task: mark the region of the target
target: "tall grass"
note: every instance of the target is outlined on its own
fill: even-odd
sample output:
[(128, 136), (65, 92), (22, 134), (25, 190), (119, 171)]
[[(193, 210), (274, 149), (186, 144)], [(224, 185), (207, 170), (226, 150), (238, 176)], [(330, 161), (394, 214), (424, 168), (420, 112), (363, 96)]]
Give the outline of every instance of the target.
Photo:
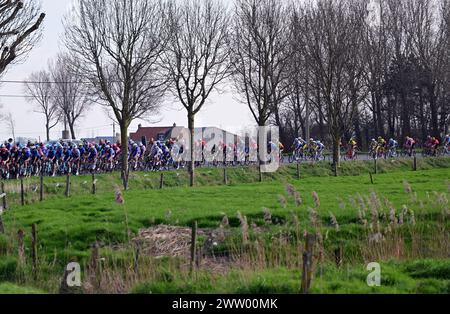
[[(300, 194), (293, 185), (285, 184), (284, 195), (278, 195), (276, 202), (282, 209), (293, 208), (282, 220), (267, 207), (262, 208), (260, 214), (249, 218), (240, 211), (235, 212), (239, 225), (231, 228), (229, 218), (224, 214), (217, 222), (217, 229), (203, 229), (199, 241), (198, 269), (192, 275), (189, 270), (189, 259), (184, 256), (155, 257), (140, 251), (125, 219), (124, 231), (129, 237), (122, 244), (103, 242), (81, 261), (83, 271), (83, 287), (76, 292), (89, 293), (128, 293), (136, 287), (151, 283), (152, 288), (161, 292), (177, 282), (191, 283), (188, 289), (186, 285), (179, 292), (215, 288), (207, 282), (226, 279), (238, 270), (243, 282), (251, 281), (251, 276), (269, 270), (282, 269), (296, 271), (301, 270), (305, 235), (313, 233), (317, 239), (314, 249), (314, 267), (317, 278), (325, 268), (336, 263), (336, 248), (342, 248), (342, 263), (335, 267), (359, 267), (369, 262), (420, 260), (429, 258), (446, 259), (450, 253), (448, 222), (450, 215), (448, 196), (450, 192), (431, 192), (423, 196), (417, 194), (409, 183), (404, 181), (404, 192), (408, 197), (406, 202), (397, 208), (391, 202), (388, 195), (380, 195), (374, 192), (364, 195), (356, 193), (347, 200), (339, 199), (340, 207), (351, 213), (338, 221), (334, 213), (321, 207), (320, 194), (311, 191), (312, 205), (304, 204)], [(58, 261), (59, 255), (55, 250), (54, 259), (39, 255), (39, 266), (37, 279), (32, 279), (30, 253), (27, 247), (25, 262), (19, 262), (16, 228), (9, 227), (7, 234), (0, 237), (0, 281), (8, 281), (27, 286), (32, 286), (54, 293), (58, 292), (65, 268)], [(239, 291), (242, 287), (233, 287), (230, 283), (229, 292)], [(319, 209), (328, 212), (326, 218), (318, 214)], [(124, 208), (124, 218), (128, 214)], [(70, 260), (71, 256), (66, 256), (66, 261)], [(299, 290), (289, 288), (294, 293)], [(301, 284), (298, 276), (298, 289)]]

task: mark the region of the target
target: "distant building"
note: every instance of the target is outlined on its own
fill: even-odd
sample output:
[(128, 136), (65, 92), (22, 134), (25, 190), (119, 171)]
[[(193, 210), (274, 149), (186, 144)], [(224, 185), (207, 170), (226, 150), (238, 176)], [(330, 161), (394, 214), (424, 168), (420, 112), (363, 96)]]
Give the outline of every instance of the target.
[[(136, 142), (142, 142), (144, 138), (147, 143), (152, 140), (161, 141), (165, 141), (171, 138), (178, 138), (180, 134), (184, 127), (179, 127), (174, 124), (173, 126), (161, 127), (144, 127), (141, 125), (139, 125), (137, 131), (133, 133), (130, 133), (129, 137)], [(231, 138), (235, 139), (236, 135), (216, 127), (202, 127), (195, 129), (195, 140), (198, 140), (204, 137), (208, 141), (213, 138), (217, 136), (222, 140), (226, 135), (228, 143)], [(204, 129), (208, 129), (207, 133)]]
[(159, 141), (164, 141), (168, 139), (171, 135), (175, 134), (179, 134), (184, 127), (177, 127), (175, 123), (173, 126), (161, 127), (143, 127), (140, 123), (136, 132), (130, 133), (129, 137), (136, 142), (141, 142), (144, 137), (147, 142), (153, 139)]

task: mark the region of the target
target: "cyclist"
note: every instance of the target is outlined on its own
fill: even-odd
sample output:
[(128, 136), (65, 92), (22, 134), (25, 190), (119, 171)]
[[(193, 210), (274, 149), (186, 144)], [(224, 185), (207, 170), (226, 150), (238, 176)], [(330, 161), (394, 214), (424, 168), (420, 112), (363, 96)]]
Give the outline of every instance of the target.
[(22, 173), (23, 176), (27, 176), (27, 171), (29, 164), (31, 160), (31, 153), (30, 149), (26, 146), (22, 148), (20, 155), (20, 165), (24, 167), (23, 169), (24, 169)]
[(316, 159), (318, 160), (322, 158), (323, 158), (323, 153), (325, 149), (325, 145), (319, 140), (318, 139), (315, 143), (316, 147)]
[(2, 144), (0, 150), (0, 164), (3, 170), (3, 174), (5, 178), (5, 179), (9, 179), (9, 163), (11, 155), (10, 151), (7, 149), (5, 144)]
[(132, 162), (133, 162), (133, 169), (136, 170), (137, 170), (137, 168), (141, 153), (141, 151), (137, 143), (133, 143), (132, 146), (130, 153), (129, 161)]
[(450, 134), (447, 134), (444, 139), (443, 143), (444, 149), (444, 154), (450, 154)]
[(369, 155), (373, 157), (371, 158), (376, 158), (377, 156), (377, 152), (378, 142), (374, 139), (372, 139), (369, 145)]
[(432, 146), (433, 138), (429, 135), (428, 135), (426, 140), (424, 144), (424, 153), (427, 155), (431, 155), (432, 153)]
[(416, 143), (416, 142), (412, 137), (406, 136), (405, 144), (404, 145), (404, 149), (406, 153), (407, 154), (408, 154), (410, 158), (413, 154)]
[(95, 171), (98, 154), (97, 148), (93, 144), (89, 144), (88, 146), (87, 157), (87, 161), (89, 165), (89, 169), (91, 172)]
[(396, 157), (397, 155), (398, 142), (395, 139), (391, 138), (390, 138), (388, 142), (389, 156), (392, 157)]
[(278, 147), (279, 147), (279, 160), (282, 161), (283, 159), (284, 146), (280, 140)]
[(432, 156), (437, 156), (438, 151), (438, 147), (440, 143), (438, 139), (435, 137), (433, 137), (431, 141), (431, 147), (430, 145)]
[(41, 155), (37, 147), (33, 145), (30, 147), (31, 161), (31, 165), (33, 166), (33, 170), (36, 175), (38, 173), (37, 169), (40, 169), (41, 165)]
[(316, 155), (317, 147), (317, 146), (313, 138), (310, 138), (307, 144), (306, 146), (305, 144), (304, 151), (305, 149), (308, 153), (308, 156), (312, 159), (314, 159)]
[(356, 158), (357, 145), (357, 141), (355, 136), (351, 136), (353, 137), (349, 140), (348, 145), (347, 157), (352, 160)]
[(386, 149), (386, 141), (383, 137), (379, 136), (377, 142), (377, 157), (385, 157)]
[(75, 175), (78, 176), (79, 174), (80, 165), (81, 161), (81, 152), (77, 145), (75, 144), (74, 144), (71, 151), (71, 155), (70, 168), (72, 169), (74, 164), (75, 166), (76, 164), (76, 171)]
[(6, 146), (7, 150), (10, 151), (11, 151), (12, 147), (15, 146), (13, 142), (13, 139), (11, 138), (9, 138), (5, 146)]
[(113, 148), (109, 145), (106, 145), (105, 148), (103, 157), (108, 166), (107, 170), (111, 172), (114, 168), (114, 164), (115, 152)]

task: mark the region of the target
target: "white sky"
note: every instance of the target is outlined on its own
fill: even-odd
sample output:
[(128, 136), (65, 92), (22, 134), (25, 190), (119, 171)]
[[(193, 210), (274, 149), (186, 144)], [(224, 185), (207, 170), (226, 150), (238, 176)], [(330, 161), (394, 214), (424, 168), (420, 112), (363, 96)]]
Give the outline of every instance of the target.
[[(26, 80), (31, 73), (46, 68), (48, 60), (56, 56), (61, 46), (60, 37), (63, 32), (62, 19), (71, 2), (70, 0), (42, 0), (42, 8), (46, 15), (43, 32), (43, 37), (38, 46), (34, 48), (27, 59), (23, 64), (13, 65), (1, 79), (6, 80)], [(244, 126), (253, 125), (254, 121), (247, 106), (236, 101), (229, 88), (228, 91), (220, 95), (212, 95), (209, 101), (196, 117), (196, 126), (215, 126), (232, 131), (241, 130)], [(28, 137), (45, 140), (44, 115), (34, 112), (34, 105), (28, 102), (27, 98), (9, 98), (0, 96), (3, 114), (11, 112), (15, 121), (16, 137)], [(102, 107), (94, 105), (78, 123), (76, 127), (77, 138), (99, 136), (112, 136), (112, 123)], [(160, 122), (152, 124), (148, 122), (135, 120), (128, 131), (134, 132), (140, 122), (145, 126), (155, 125), (162, 126), (171, 126), (174, 122), (181, 126), (187, 126), (187, 121), (185, 111), (181, 104), (174, 104), (171, 97), (164, 105), (160, 115), (151, 120)], [(0, 95), (23, 95), (23, 84), (11, 84), (5, 83), (0, 86)], [(11, 136), (11, 132), (3, 121), (0, 125), (0, 141)], [(51, 139), (60, 139), (63, 127), (62, 123), (51, 130)]]

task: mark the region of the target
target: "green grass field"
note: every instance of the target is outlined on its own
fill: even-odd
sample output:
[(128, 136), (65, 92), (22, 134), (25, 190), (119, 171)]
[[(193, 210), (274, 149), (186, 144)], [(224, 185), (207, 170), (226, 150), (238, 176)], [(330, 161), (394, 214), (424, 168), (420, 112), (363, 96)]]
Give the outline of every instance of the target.
[[(51, 185), (62, 178), (53, 178), (46, 181), (47, 200), (40, 203), (35, 200), (31, 190), (27, 192), (28, 206), (14, 205), (2, 215), (6, 233), (0, 237), (0, 271), (0, 283), (0, 293), (57, 292), (66, 263), (77, 260), (85, 271), (90, 260), (92, 244), (97, 241), (101, 244), (100, 255), (103, 259), (101, 284), (95, 289), (86, 288), (84, 292), (189, 293), (297, 293), (300, 286), (302, 235), (305, 231), (317, 232), (321, 237), (312, 289), (313, 293), (450, 293), (450, 274), (448, 221), (450, 184), (450, 170), (447, 160), (420, 161), (420, 171), (412, 172), (410, 161), (382, 162), (372, 185), (368, 174), (373, 164), (359, 161), (352, 169), (345, 164), (340, 172), (346, 176), (332, 177), (327, 165), (302, 166), (302, 180), (296, 180), (296, 167), (285, 167), (276, 174), (265, 175), (264, 183), (257, 183), (257, 171), (234, 169), (229, 171), (230, 186), (221, 185), (221, 170), (202, 169), (198, 175), (198, 186), (191, 189), (179, 184), (182, 174), (166, 173), (166, 188), (158, 190), (158, 174), (133, 174), (130, 190), (124, 193), (125, 205), (115, 204), (115, 191), (119, 188), (117, 175), (99, 177), (97, 195), (90, 194), (90, 177), (75, 178), (72, 183), (72, 197), (66, 198), (57, 192), (51, 194)], [(225, 215), (230, 225), (224, 227), (228, 237), (212, 250), (212, 254), (228, 257), (226, 271), (217, 271), (202, 267), (193, 276), (189, 275), (185, 259), (178, 257), (153, 258), (142, 254), (138, 257), (141, 266), (138, 275), (128, 275), (136, 256), (131, 239), (142, 229), (158, 225), (189, 226), (196, 220), (201, 229), (211, 233), (221, 229)], [(38, 278), (30, 280), (30, 230), (33, 223), (37, 223), (39, 260), (40, 264)], [(381, 262), (383, 274), (381, 287), (368, 287), (365, 282), (366, 274), (365, 265), (371, 261)], [(25, 265), (19, 264), (17, 256), (17, 232), (20, 228), (26, 231), (25, 243), (27, 259)], [(333, 253), (337, 247), (342, 247), (344, 253), (343, 264), (338, 268), (334, 262)], [(370, 243), (371, 237), (379, 233), (384, 239), (379, 243)], [(289, 183), (299, 193), (294, 197), (287, 192)], [(116, 276), (121, 284), (105, 285)], [(207, 237), (202, 235), (198, 242), (203, 243)], [(246, 217), (246, 231), (241, 220)], [(248, 244), (245, 239), (244, 232), (248, 233)], [(11, 191), (15, 187), (10, 184), (7, 188)], [(392, 226), (392, 214), (396, 219)]]

